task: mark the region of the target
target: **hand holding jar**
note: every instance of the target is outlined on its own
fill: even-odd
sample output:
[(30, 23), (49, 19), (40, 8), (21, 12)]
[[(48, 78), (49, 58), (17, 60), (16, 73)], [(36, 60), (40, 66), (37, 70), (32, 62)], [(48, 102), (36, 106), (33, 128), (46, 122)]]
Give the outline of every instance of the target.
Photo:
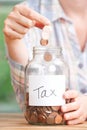
[(66, 123), (72, 125), (82, 123), (86, 120), (87, 116), (87, 96), (79, 93), (75, 90), (69, 90), (65, 92), (64, 95), (64, 99), (67, 100), (71, 100), (71, 102), (67, 104), (64, 105), (64, 107), (63, 105), (61, 109), (64, 114), (64, 119), (68, 122)]

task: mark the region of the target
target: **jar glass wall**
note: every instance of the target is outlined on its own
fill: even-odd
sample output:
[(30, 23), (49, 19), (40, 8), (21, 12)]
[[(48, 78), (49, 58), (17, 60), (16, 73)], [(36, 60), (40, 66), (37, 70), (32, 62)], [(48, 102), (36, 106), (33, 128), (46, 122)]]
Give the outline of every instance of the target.
[(69, 72), (68, 67), (64, 61), (62, 57), (62, 53), (61, 49), (56, 47), (54, 48), (39, 47), (35, 47), (33, 50), (33, 60), (31, 61), (27, 67), (26, 72), (26, 79), (25, 84), (26, 82), (25, 99), (25, 116), (27, 120), (30, 124), (47, 125), (52, 125), (65, 124), (64, 117), (63, 119), (63, 114), (61, 111), (61, 106), (65, 104), (66, 102), (63, 98), (63, 94), (66, 90), (69, 84)]

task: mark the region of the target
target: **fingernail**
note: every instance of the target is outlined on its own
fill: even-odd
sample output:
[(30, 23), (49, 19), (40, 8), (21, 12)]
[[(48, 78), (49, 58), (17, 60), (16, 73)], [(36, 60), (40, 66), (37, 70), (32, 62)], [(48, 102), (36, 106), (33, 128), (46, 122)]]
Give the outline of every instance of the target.
[(36, 23), (35, 20), (33, 20), (32, 23), (33, 27)]
[(67, 98), (69, 98), (69, 94), (67, 93), (66, 92), (64, 96)]

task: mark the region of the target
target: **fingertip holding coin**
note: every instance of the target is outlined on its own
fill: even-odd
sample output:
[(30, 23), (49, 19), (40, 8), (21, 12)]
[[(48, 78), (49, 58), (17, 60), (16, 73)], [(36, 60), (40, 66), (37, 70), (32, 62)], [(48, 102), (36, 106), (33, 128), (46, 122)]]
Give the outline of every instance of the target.
[(49, 39), (50, 35), (52, 31), (52, 27), (50, 26), (45, 26), (42, 31), (42, 39)]
[(49, 39), (52, 32), (52, 28), (50, 24), (49, 26), (44, 26), (44, 28), (42, 30), (42, 34), (40, 42), (41, 45), (44, 46), (48, 44)]

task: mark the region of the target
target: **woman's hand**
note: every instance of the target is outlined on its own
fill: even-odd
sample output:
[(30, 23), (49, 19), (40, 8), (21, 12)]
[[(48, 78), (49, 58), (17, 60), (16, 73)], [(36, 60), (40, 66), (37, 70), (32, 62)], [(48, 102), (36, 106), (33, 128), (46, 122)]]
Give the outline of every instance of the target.
[(27, 32), (28, 32), (29, 28), (33, 27), (34, 26), (39, 27), (37, 28), (42, 28), (46, 25), (49, 25), (50, 23), (50, 21), (45, 17), (41, 15), (35, 11), (31, 9), (25, 4), (19, 4), (15, 6), (10, 14), (9, 14), (4, 23), (4, 27), (3, 31), (6, 38), (7, 40), (7, 38), (9, 39), (10, 37), (10, 40), (21, 39), (22, 39)]
[(10, 14), (9, 14), (4, 23), (4, 30), (3, 28), (4, 35), (8, 50), (9, 55), (14, 61), (18, 62), (23, 65), (25, 66), (27, 64), (28, 58), (28, 51), (25, 44), (24, 43), (23, 38), (27, 32), (28, 32), (30, 28), (35, 26), (39, 28), (43, 28), (45, 25), (49, 25), (50, 23), (50, 22), (47, 18), (43, 16), (31, 9), (25, 4), (21, 3), (23, 4), (19, 4), (15, 6)]
[(86, 120), (87, 116), (87, 96), (85, 95), (79, 94), (77, 91), (73, 90), (69, 90), (65, 92), (64, 95), (64, 99), (67, 100), (71, 100), (71, 102), (67, 104), (65, 104), (65, 105), (61, 107), (61, 109), (64, 114), (64, 119), (66, 120), (67, 124), (73, 124), (71, 125), (76, 124), (82, 123)]

